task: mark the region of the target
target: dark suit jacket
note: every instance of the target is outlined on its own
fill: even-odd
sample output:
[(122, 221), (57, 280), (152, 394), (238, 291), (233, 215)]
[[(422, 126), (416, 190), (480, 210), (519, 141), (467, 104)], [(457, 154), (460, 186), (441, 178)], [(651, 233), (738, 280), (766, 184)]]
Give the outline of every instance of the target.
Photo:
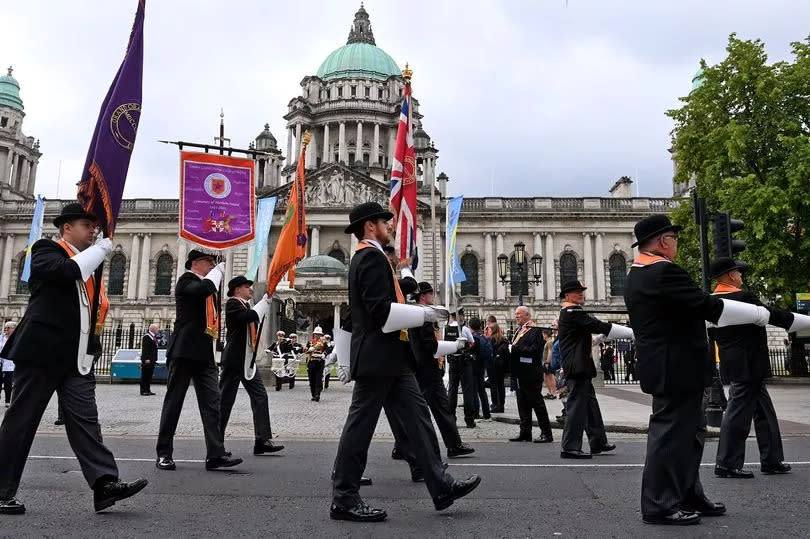
[(156, 343), (150, 335), (147, 334), (142, 337), (141, 356), (141, 362), (147, 361), (147, 360), (151, 361), (153, 366), (157, 362), (158, 356), (158, 348)]
[(205, 333), (206, 325), (206, 298), (216, 294), (217, 290), (212, 281), (206, 279), (202, 279), (192, 272), (187, 271), (179, 279), (175, 288), (176, 316), (174, 330), (167, 351), (167, 358), (201, 362), (213, 362), (213, 338)]
[[(512, 345), (511, 356), (511, 372), (516, 374), (527, 368), (532, 367), (536, 369), (542, 369), (543, 359), (543, 353), (545, 342), (541, 329), (537, 327), (531, 327), (518, 341), (517, 343)], [(531, 364), (520, 362), (521, 357), (533, 359)]]
[(717, 322), (723, 310), (722, 300), (705, 292), (697, 286), (687, 273), (675, 263), (666, 261), (639, 267), (632, 267), (627, 278), (625, 289), (625, 301), (635, 336), (638, 360), (636, 368), (642, 391), (655, 395), (676, 396), (684, 393), (701, 391), (711, 383), (714, 370), (713, 359), (708, 352), (705, 321)]
[(31, 273), (29, 284), (31, 292), (27, 309), (16, 329), (5, 345), (0, 356), (13, 361), (19, 366), (45, 367), (65, 372), (78, 372), (76, 361), (79, 343), (80, 323), (80, 307), (79, 296), (76, 284), (82, 278), (79, 266), (72, 260), (60, 245), (50, 239), (41, 239), (34, 243), (31, 254)]
[(259, 321), (258, 314), (239, 299), (232, 297), (225, 304), (225, 325), (227, 329), (227, 342), (222, 355), (221, 364), (224, 369), (241, 369), (244, 364), (248, 334), (249, 334), (249, 324), (254, 324), (257, 331)]
[(350, 351), (351, 373), (353, 378), (375, 376), (396, 376), (414, 371), (415, 366), (408, 344), (400, 340), (400, 332), (383, 333), (382, 328), (389, 314), (391, 304), (397, 302), (391, 267), (387, 258), (378, 248), (365, 248), (357, 251), (351, 259), (348, 280), (349, 304), (351, 316), (351, 330), (352, 334)]
[(409, 343), (416, 362), (416, 374), (417, 378), (420, 382), (435, 379), (441, 372), (438, 363), (438, 359), (434, 357), (438, 346), (433, 323), (427, 321), (422, 327), (409, 329)]
[(583, 306), (578, 305), (574, 306), (568, 306), (561, 309), (558, 322), (558, 336), (560, 343), (560, 351), (562, 358), (562, 366), (567, 378), (576, 379), (584, 378), (591, 379), (596, 376), (596, 371), (591, 354), (592, 340), (592, 334), (606, 334), (610, 332), (611, 324), (599, 320), (583, 310)]

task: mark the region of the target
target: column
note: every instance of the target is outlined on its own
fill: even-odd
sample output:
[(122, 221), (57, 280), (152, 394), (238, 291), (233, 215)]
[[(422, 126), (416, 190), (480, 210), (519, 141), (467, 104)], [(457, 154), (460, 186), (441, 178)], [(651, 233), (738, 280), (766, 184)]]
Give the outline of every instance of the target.
[(417, 225), (417, 251), (419, 259), (419, 263), (417, 267), (414, 275), (415, 279), (419, 282), (424, 280), (424, 273), (423, 269), (425, 264), (424, 235), (424, 227)]
[(228, 283), (234, 276), (234, 260), (233, 262), (234, 255), (234, 251), (230, 250), (226, 255), (226, 261), (225, 274), (222, 281), (222, 286), (226, 288)]
[(137, 297), (138, 281), (137, 277), (138, 273), (140, 250), (140, 236), (137, 234), (132, 234), (132, 244), (130, 252), (128, 283), (127, 284), (127, 299), (133, 300)]
[(5, 170), (2, 177), (0, 177), (0, 183), (5, 183), (12, 184), (10, 176), (14, 161), (16, 157), (15, 153), (13, 149), (9, 149), (5, 165)]
[(591, 232), (582, 233), (584, 240), (583, 258), (584, 262), (584, 285), (588, 288), (585, 292), (585, 296), (587, 300), (592, 300), (595, 296), (594, 292), (593, 273), (593, 254), (591, 236)]
[(177, 246), (177, 259), (176, 274), (175, 279), (179, 279), (179, 278), (185, 271), (185, 264), (187, 253), (187, 246), (185, 242), (178, 237)]
[[(497, 300), (505, 300), (506, 296), (506, 292), (505, 285), (501, 282), (500, 277), (496, 270), (497, 279), (497, 283), (496, 287), (497, 291)], [(498, 257), (502, 254), (506, 254), (504, 251), (504, 233), (498, 233), (496, 237), (496, 252)], [(507, 269), (507, 276), (509, 276), (509, 272)]]
[(358, 244), (358, 240), (356, 236), (354, 234), (350, 234), (349, 243), (350, 243), (350, 247), (349, 260), (352, 257), (356, 249)]
[[(633, 259), (637, 258), (639, 251), (637, 246), (633, 247), (632, 248), (632, 253)], [(630, 233), (630, 245), (632, 245), (636, 243), (636, 239), (634, 234)]]
[(32, 167), (28, 184), (28, 193), (33, 195), (35, 188), (36, 178), (36, 174), (38, 163), (38, 161), (33, 161)]
[(307, 146), (306, 151), (306, 163), (307, 167), (312, 168), (316, 167), (317, 147), (317, 136), (311, 135), (310, 142)]
[(296, 159), (293, 159), (292, 140), (293, 135), (292, 126), (288, 126), (287, 129), (288, 134), (287, 147), (287, 161), (290, 165), (294, 163)]
[(601, 300), (605, 300), (608, 296), (606, 288), (605, 270), (603, 246), (603, 233), (596, 233), (595, 250), (595, 263), (597, 291), (596, 297)]
[(394, 155), (396, 143), (396, 133), (397, 127), (388, 127), (389, 142), (388, 145), (389, 169), (392, 165), (394, 160)]
[(330, 124), (326, 123), (323, 128), (323, 145), (322, 160), (323, 164), (331, 162), (331, 150), (329, 140), (329, 125)]
[(546, 298), (552, 301), (556, 300), (556, 282), (555, 259), (554, 236), (553, 232), (547, 232), (545, 235), (545, 241), (546, 255), (545, 253), (546, 271), (545, 279), (546, 287)]
[(380, 124), (375, 121), (374, 127), (373, 144), (371, 149), (370, 162), (372, 165), (379, 164), (379, 146)]
[(484, 287), (484, 296), (486, 300), (490, 300), (494, 299), (494, 284), (495, 272), (493, 265), (494, 258), (493, 254), (492, 233), (484, 233), (484, 277), (483, 281)]
[(302, 123), (297, 123), (295, 127), (295, 157), (294, 161), (297, 162), (299, 157), (302, 141)]
[(0, 298), (7, 298), (9, 294), (11, 275), (14, 238), (14, 234), (7, 234), (5, 240), (5, 244), (3, 252), (2, 267), (1, 265), (2, 272), (0, 275)]
[(151, 233), (147, 233), (143, 235), (143, 241), (141, 255), (138, 294), (138, 300), (147, 300), (150, 271), (151, 247)]
[(32, 164), (29, 160), (23, 160), (22, 178), (20, 184), (19, 191), (27, 193), (30, 187), (28, 187)]
[(333, 302), (333, 329), (340, 328), (340, 308), (341, 304), (338, 302)]
[(320, 226), (313, 226), (311, 230), (310, 251), (310, 256), (315, 256), (320, 253), (319, 240), (319, 232)]
[(348, 159), (347, 156), (346, 139), (345, 134), (345, 122), (341, 121), (339, 124), (339, 151), (338, 153), (339, 161), (345, 164), (347, 164)]
[[(533, 251), (532, 255), (538, 254), (542, 256), (542, 243), (540, 232), (533, 232)], [(536, 284), (532, 283), (534, 286), (534, 298), (536, 302), (543, 298), (543, 288), (542, 283)], [(526, 263), (528, 267), (528, 275), (530, 279), (534, 279), (534, 269), (531, 261), (531, 257), (527, 256), (526, 259)]]
[(363, 122), (358, 120), (357, 125), (356, 147), (355, 158), (356, 161), (363, 162)]

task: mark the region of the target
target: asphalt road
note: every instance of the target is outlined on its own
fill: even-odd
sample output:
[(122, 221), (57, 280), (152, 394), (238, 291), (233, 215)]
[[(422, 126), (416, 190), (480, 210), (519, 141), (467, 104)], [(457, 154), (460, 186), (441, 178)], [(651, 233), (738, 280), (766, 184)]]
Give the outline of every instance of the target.
[(436, 513), (424, 485), (411, 483), (407, 465), (390, 459), (391, 442), (372, 442), (367, 472), (375, 484), (362, 490), (366, 501), (389, 510), (385, 523), (363, 524), (330, 521), (328, 514), (330, 488), (329, 473), (336, 449), (335, 441), (289, 441), (284, 451), (271, 456), (253, 457), (251, 440), (232, 440), (227, 444), (235, 456), (245, 456), (245, 463), (232, 471), (205, 472), (202, 461), (203, 441), (196, 438), (176, 439), (177, 472), (158, 471), (154, 466), (154, 438), (126, 436), (105, 438), (118, 459), (122, 479), (144, 476), (151, 482), (143, 492), (99, 515), (92, 512), (92, 494), (84, 481), (64, 435), (42, 433), (36, 438), (18, 496), (29, 508), (25, 516), (0, 516), (0, 537), (83, 536), (105, 537), (182, 536), (229, 537), (269, 535), (285, 537), (674, 537), (810, 537), (810, 507), (807, 502), (810, 479), (810, 437), (785, 438), (786, 458), (795, 463), (792, 475), (766, 476), (758, 474), (756, 443), (749, 443), (748, 467), (757, 473), (755, 480), (716, 479), (711, 469), (716, 443), (707, 443), (701, 475), (708, 496), (729, 506), (726, 517), (704, 518), (701, 525), (678, 529), (644, 526), (638, 513), (641, 467), (645, 447), (643, 439), (619, 439), (616, 454), (600, 456), (583, 465), (558, 459), (559, 445), (475, 441), (476, 455), (451, 461), (450, 473), (461, 478), (475, 472), (484, 478), (481, 487), (446, 511)]

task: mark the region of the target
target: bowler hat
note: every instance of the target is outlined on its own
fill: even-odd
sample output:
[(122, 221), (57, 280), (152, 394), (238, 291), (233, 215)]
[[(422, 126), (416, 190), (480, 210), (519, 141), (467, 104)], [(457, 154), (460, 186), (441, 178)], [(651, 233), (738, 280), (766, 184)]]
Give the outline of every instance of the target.
[(185, 269), (190, 271), (191, 267), (191, 263), (195, 260), (202, 258), (216, 258), (215, 255), (201, 251), (196, 249), (192, 249), (187, 255), (187, 259), (185, 263)]
[(88, 219), (92, 221), (97, 221), (97, 218), (95, 214), (85, 211), (83, 207), (78, 203), (69, 203), (63, 207), (60, 214), (53, 220), (53, 224), (58, 228), (65, 223), (80, 219)]
[(392, 212), (385, 210), (378, 202), (365, 202), (354, 207), (349, 214), (349, 218), (350, 224), (345, 228), (344, 233), (351, 234), (367, 220), (381, 218), (389, 221), (394, 216)]
[(457, 308), (449, 311), (449, 313), (450, 315), (455, 316), (458, 314), (464, 315), (464, 309), (463, 307), (459, 307)]
[(434, 292), (434, 290), (430, 282), (423, 281), (418, 283), (416, 291), (411, 294), (413, 299), (418, 299), (421, 295)]
[(252, 285), (253, 281), (249, 280), (243, 275), (238, 275), (230, 280), (228, 283), (228, 289), (227, 296), (232, 298), (235, 288), (244, 285)]
[(564, 298), (565, 294), (569, 292), (586, 290), (588, 288), (582, 285), (578, 280), (572, 280), (566, 282), (562, 284), (560, 294), (560, 299)]
[(716, 279), (722, 275), (734, 270), (744, 271), (749, 268), (749, 265), (740, 261), (736, 261), (729, 257), (721, 257), (713, 262), (710, 267), (710, 274), (712, 279)]
[(637, 241), (630, 246), (635, 247), (647, 240), (669, 231), (679, 231), (684, 228), (679, 225), (673, 225), (667, 215), (663, 214), (655, 214), (644, 218), (636, 223), (634, 227), (634, 234)]

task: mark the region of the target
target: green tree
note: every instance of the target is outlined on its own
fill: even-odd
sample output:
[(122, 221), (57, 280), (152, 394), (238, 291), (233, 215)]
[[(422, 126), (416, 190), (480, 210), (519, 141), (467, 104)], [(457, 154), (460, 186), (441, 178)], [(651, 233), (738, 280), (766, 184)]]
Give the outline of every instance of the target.
[[(694, 181), (698, 195), (705, 198), (708, 211), (729, 211), (733, 218), (745, 220), (746, 228), (734, 236), (746, 240), (746, 249), (740, 257), (753, 265), (747, 280), (751, 289), (768, 299), (785, 307), (795, 305), (795, 293), (810, 289), (810, 124), (810, 38), (792, 44), (793, 61), (769, 64), (761, 40), (740, 40), (733, 33), (729, 38), (726, 59), (712, 67), (701, 61), (702, 83), (683, 99), (683, 107), (666, 112), (674, 121), (674, 157), (676, 165), (675, 183)], [(693, 272), (699, 269), (697, 238), (690, 203), (686, 203), (673, 214), (674, 221), (687, 226), (681, 246), (685, 266)]]

